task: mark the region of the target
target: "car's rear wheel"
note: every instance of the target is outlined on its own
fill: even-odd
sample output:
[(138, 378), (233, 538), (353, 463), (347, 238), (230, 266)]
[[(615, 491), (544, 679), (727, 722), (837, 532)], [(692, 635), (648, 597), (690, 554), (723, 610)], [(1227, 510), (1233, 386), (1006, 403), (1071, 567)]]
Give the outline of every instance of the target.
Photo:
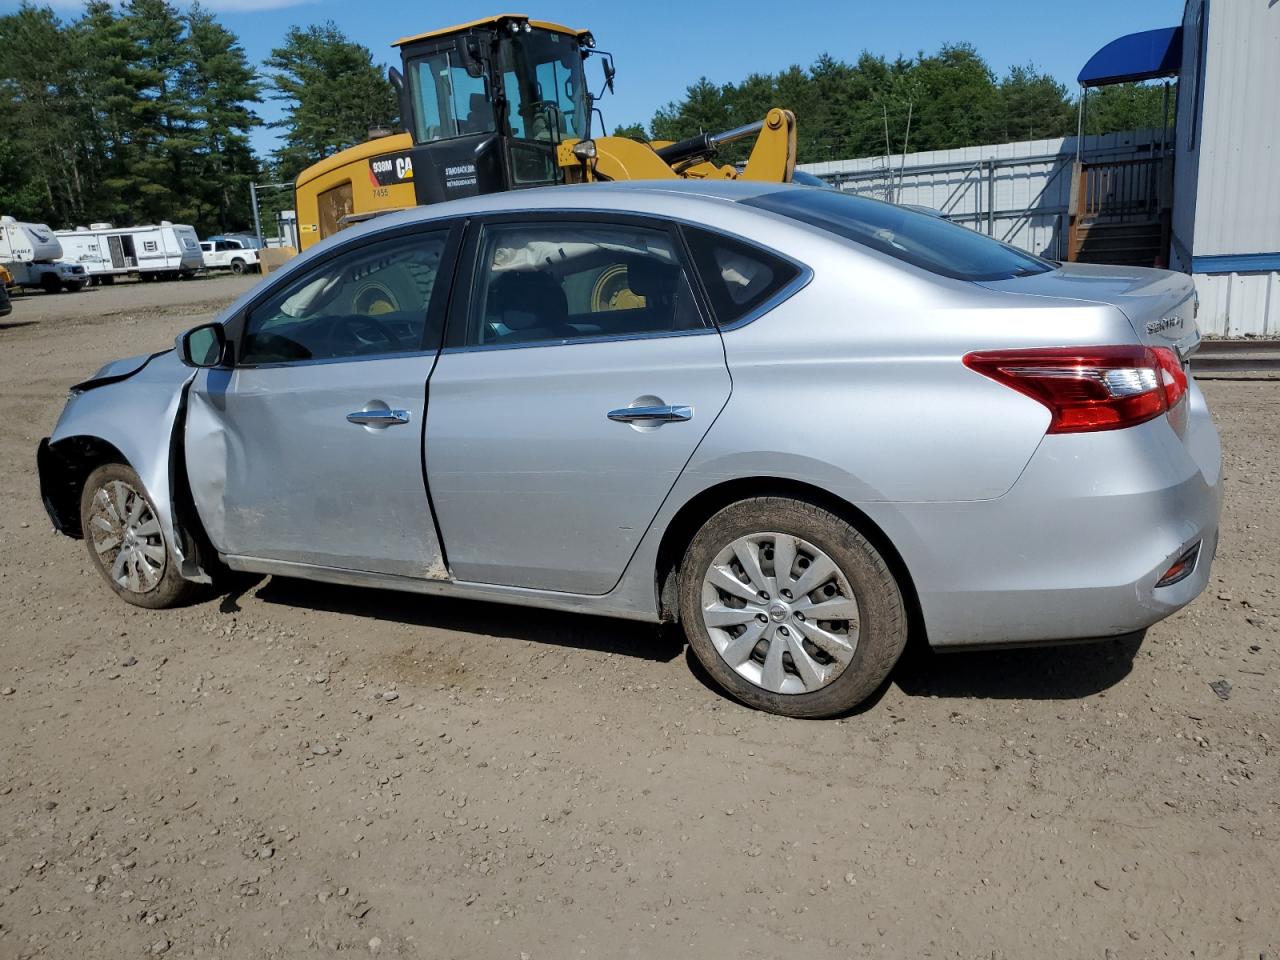
[(759, 497), (736, 502), (712, 516), (690, 542), (679, 575), (680, 620), (696, 656), (713, 678), (739, 701), (762, 710), (793, 717), (819, 718), (840, 715), (856, 707), (880, 686), (902, 653), (907, 637), (907, 619), (900, 588), (881, 554), (848, 521), (814, 504), (780, 497)]
[(182, 578), (178, 565), (164, 537), (153, 502), (135, 471), (122, 464), (106, 464), (91, 473), (82, 492), (80, 508), (82, 530), (93, 563), (113, 590), (127, 602), (147, 608), (163, 608), (177, 605), (193, 597), (196, 585)]
[(242, 275), (246, 270), (246, 262), (242, 259), (236, 258), (231, 261), (230, 268), (232, 273), (236, 275)]

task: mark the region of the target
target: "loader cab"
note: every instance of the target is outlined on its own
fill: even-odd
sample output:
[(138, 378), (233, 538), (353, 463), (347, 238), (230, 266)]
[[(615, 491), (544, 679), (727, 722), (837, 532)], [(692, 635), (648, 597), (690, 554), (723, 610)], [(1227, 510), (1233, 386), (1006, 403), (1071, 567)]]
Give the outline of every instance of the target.
[[(518, 16), (505, 15), (399, 41), (404, 73), (392, 77), (400, 92), (402, 120), (413, 139), (409, 167), (419, 205), (474, 195), (561, 183), (565, 177), (555, 154), (559, 143), (586, 137), (590, 105), (582, 64), (593, 43), (589, 33)], [(403, 168), (384, 171), (389, 176), (405, 180)]]

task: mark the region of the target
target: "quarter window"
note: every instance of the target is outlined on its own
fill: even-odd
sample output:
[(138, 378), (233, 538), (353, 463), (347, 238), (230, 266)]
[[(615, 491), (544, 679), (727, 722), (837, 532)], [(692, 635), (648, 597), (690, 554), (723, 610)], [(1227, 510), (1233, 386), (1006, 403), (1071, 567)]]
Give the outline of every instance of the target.
[(505, 345), (684, 332), (706, 328), (672, 236), (662, 229), (585, 223), (517, 224), (486, 227), (481, 238), (479, 266), (472, 301), (472, 314), (462, 343), (471, 346)]
[(789, 284), (799, 273), (799, 268), (779, 256), (737, 239), (696, 228), (684, 228), (687, 242), (711, 303), (717, 321), (722, 325), (730, 325), (758, 308)]
[(442, 328), (442, 305), (433, 301), (448, 234), (443, 232), (384, 240), (341, 255), (287, 283), (264, 302), (250, 310), (240, 360), (244, 365), (369, 357), (417, 352), (438, 347)]

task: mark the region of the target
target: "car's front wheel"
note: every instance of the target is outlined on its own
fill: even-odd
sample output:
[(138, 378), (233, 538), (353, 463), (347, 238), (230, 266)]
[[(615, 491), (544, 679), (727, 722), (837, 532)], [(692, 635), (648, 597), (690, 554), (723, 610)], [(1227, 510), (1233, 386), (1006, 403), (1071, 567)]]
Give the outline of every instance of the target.
[(746, 705), (786, 716), (812, 718), (836, 716), (854, 708), (878, 688), (902, 654), (909, 628), (901, 591), (881, 553), (846, 520), (812, 503), (779, 497), (759, 497), (736, 502), (713, 515), (692, 539), (681, 567), (679, 582), (680, 621), (699, 661), (723, 688)]
[(193, 596), (196, 586), (182, 577), (176, 560), (166, 542), (152, 501), (136, 472), (122, 464), (107, 464), (96, 469), (89, 476), (82, 492), (80, 508), (82, 530), (92, 562), (115, 592), (129, 603), (148, 608), (164, 608), (178, 605)]

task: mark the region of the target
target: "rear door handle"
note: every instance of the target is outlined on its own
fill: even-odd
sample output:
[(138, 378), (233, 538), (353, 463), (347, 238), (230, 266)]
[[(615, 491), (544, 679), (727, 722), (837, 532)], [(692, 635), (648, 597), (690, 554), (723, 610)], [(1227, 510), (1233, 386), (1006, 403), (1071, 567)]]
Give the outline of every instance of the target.
[(686, 422), (693, 418), (693, 406), (681, 404), (667, 405), (639, 406), (621, 408), (610, 411), (606, 416), (612, 421), (626, 423), (647, 423)]
[(349, 423), (370, 426), (386, 426), (410, 423), (410, 412), (402, 409), (370, 409), (347, 414), (346, 418)]

